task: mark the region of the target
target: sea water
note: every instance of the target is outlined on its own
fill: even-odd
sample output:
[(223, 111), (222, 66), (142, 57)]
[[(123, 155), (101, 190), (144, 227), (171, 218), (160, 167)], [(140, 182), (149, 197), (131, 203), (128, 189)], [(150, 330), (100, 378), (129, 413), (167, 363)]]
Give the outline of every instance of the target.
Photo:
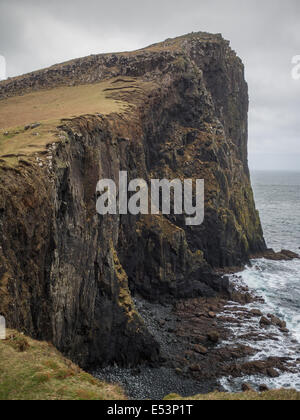
[[(249, 304), (249, 308), (259, 308), (266, 314), (271, 313), (285, 320), (291, 333), (289, 337), (285, 334), (277, 334), (277, 341), (263, 340), (254, 346), (260, 350), (252, 359), (265, 359), (271, 356), (288, 357), (295, 362), (300, 356), (299, 352), (300, 332), (300, 260), (286, 261), (270, 261), (263, 259), (252, 261), (252, 265), (248, 267), (239, 275), (250, 290), (264, 299), (266, 304), (261, 307), (256, 304)], [(277, 251), (285, 249), (300, 253), (300, 172), (252, 172), (252, 183), (254, 191), (257, 209), (259, 210), (267, 246)], [(284, 387), (300, 389), (300, 371), (282, 374), (277, 378), (264, 378), (259, 376), (247, 377), (242, 380), (258, 385), (263, 383), (272, 388)], [(241, 327), (230, 326), (236, 338), (241, 336), (248, 331), (255, 329), (259, 331), (259, 323), (252, 320), (244, 324), (241, 332)], [(239, 391), (241, 379), (224, 378), (221, 382), (225, 389), (232, 391)], [(237, 338), (235, 343), (250, 344), (241, 341)], [(230, 304), (227, 309), (227, 313), (230, 313)], [(232, 282), (237, 278), (232, 275)]]

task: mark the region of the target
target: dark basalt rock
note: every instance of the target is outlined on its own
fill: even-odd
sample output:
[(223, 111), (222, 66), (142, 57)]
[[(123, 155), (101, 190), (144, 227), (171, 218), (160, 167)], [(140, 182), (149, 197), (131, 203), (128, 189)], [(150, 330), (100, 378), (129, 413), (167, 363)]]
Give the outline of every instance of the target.
[(263, 316), (260, 321), (260, 326), (264, 328), (265, 327), (271, 326), (272, 324), (271, 320), (270, 320), (267, 318)]
[(262, 384), (262, 385), (259, 386), (259, 391), (261, 392), (265, 392), (269, 391), (269, 389), (267, 385)]
[[(247, 129), (248, 91), (242, 62), (221, 36), (199, 33), (176, 39), (130, 54), (107, 54), (81, 59), (0, 83), (0, 99), (41, 89), (95, 82), (117, 76), (129, 76), (148, 83), (144, 91), (126, 93), (125, 99), (131, 107), (125, 114), (90, 115), (63, 121), (60, 129), (65, 140), (51, 150), (52, 168), (20, 162), (16, 169), (0, 164), (0, 309), (10, 327), (17, 328), (34, 337), (51, 341), (68, 356), (82, 365), (115, 363), (132, 366), (144, 361), (155, 363), (159, 360), (159, 346), (145, 327), (132, 301), (132, 295), (141, 295), (148, 300), (164, 302), (171, 299), (201, 296), (230, 295), (229, 280), (216, 274), (216, 270), (242, 266), (254, 254), (263, 253), (266, 249), (258, 214), (255, 208), (247, 161)], [(205, 221), (201, 226), (187, 227), (182, 216), (115, 216), (99, 217), (95, 209), (95, 191), (97, 180), (104, 178), (118, 179), (119, 170), (127, 170), (130, 178), (189, 178), (205, 180)]]
[(247, 383), (243, 383), (245, 384), (242, 384), (242, 391), (245, 392), (254, 392), (254, 390), (252, 386)]
[(277, 261), (290, 261), (294, 259), (300, 259), (300, 255), (296, 253), (288, 250), (281, 250), (280, 252), (276, 252), (272, 249), (269, 249), (264, 252), (251, 256), (254, 258), (264, 258), (268, 260)]

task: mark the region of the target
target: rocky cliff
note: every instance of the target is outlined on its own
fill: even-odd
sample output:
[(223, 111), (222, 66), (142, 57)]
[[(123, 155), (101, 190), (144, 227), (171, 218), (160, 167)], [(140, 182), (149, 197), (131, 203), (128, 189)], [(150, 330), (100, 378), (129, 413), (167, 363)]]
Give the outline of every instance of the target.
[[(220, 35), (197, 33), (163, 42), (136, 52), (93, 56), (66, 63), (0, 83), (0, 310), (11, 328), (17, 328), (36, 338), (48, 340), (81, 365), (114, 363), (133, 365), (145, 360), (155, 363), (159, 357), (158, 345), (147, 330), (132, 300), (133, 295), (154, 301), (181, 297), (208, 296), (226, 292), (226, 282), (216, 275), (216, 269), (243, 265), (251, 255), (266, 250), (258, 214), (255, 208), (247, 161), (247, 128), (248, 94), (243, 65), (229, 45)], [(101, 216), (96, 213), (96, 184), (99, 179), (110, 178), (118, 180), (119, 170), (127, 170), (130, 178), (205, 179), (205, 222), (200, 226), (186, 227), (183, 216)]]

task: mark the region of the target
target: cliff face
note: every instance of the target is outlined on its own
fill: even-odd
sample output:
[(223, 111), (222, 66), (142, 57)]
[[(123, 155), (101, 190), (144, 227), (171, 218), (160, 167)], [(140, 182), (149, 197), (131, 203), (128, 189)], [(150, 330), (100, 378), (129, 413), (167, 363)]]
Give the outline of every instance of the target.
[[(0, 135), (0, 310), (11, 328), (19, 328), (31, 336), (52, 341), (63, 352), (82, 365), (112, 363), (135, 364), (144, 360), (156, 362), (159, 356), (159, 349), (135, 308), (132, 297), (140, 295), (150, 300), (163, 300), (172, 297), (208, 296), (226, 292), (226, 283), (214, 274), (214, 269), (241, 265), (248, 261), (250, 255), (264, 250), (265, 246), (258, 214), (255, 209), (247, 161), (247, 126), (248, 96), (242, 63), (221, 36), (198, 33), (175, 39), (132, 53), (100, 55), (77, 60), (0, 83), (0, 109), (7, 110), (11, 100), (30, 101), (33, 94), (35, 99), (68, 86), (67, 95), (76, 90), (82, 99), (91, 84), (105, 95), (93, 108), (75, 115), (64, 106), (65, 96), (61, 96), (62, 107), (60, 118), (72, 117), (56, 122), (43, 121), (40, 113), (32, 122), (39, 118), (42, 126), (25, 128), (14, 114), (15, 126), (6, 120), (0, 121), (4, 128)], [(158, 179), (191, 178), (205, 180), (205, 221), (201, 226), (187, 227), (183, 216), (100, 216), (96, 214), (96, 183), (103, 178), (118, 179), (119, 170), (127, 170), (129, 178)]]

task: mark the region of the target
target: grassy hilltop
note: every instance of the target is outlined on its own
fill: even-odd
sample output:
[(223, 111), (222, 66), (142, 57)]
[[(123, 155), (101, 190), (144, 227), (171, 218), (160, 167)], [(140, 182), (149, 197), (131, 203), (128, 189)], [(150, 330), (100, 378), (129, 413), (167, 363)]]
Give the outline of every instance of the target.
[[(37, 154), (45, 152), (47, 146), (53, 143), (62, 142), (58, 127), (63, 119), (75, 118), (79, 116), (100, 114), (105, 116), (112, 114), (122, 114), (129, 112), (134, 103), (139, 101), (140, 97), (150, 84), (146, 82), (139, 81), (134, 78), (124, 77), (120, 78), (113, 78), (98, 83), (73, 86), (61, 86), (28, 93), (18, 96), (0, 100), (0, 162), (15, 166), (20, 160), (27, 161)], [(131, 100), (129, 105), (128, 101), (129, 96)]]

